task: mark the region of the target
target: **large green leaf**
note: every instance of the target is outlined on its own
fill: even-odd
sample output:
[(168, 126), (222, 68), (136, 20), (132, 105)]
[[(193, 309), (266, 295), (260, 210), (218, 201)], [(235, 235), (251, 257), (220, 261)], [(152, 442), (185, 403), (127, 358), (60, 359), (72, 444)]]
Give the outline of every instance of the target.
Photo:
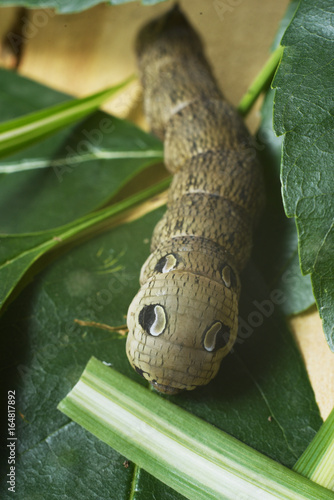
[(111, 206), (78, 219), (71, 223), (49, 230), (33, 233), (13, 235), (9, 234), (1, 235), (0, 258), (0, 312), (12, 297), (27, 280), (31, 279), (36, 271), (33, 267), (39, 263), (42, 256), (45, 260), (49, 257), (48, 252), (53, 249), (58, 250), (65, 245), (72, 244), (108, 228), (112, 227), (120, 223), (116, 216), (155, 195), (168, 186), (169, 179), (155, 185)]
[[(280, 305), (281, 309), (286, 315), (295, 314), (304, 310), (314, 304), (314, 297), (310, 277), (302, 275), (299, 264), (298, 249), (298, 237), (294, 221), (287, 218), (284, 212), (280, 188), (280, 170), (282, 143), (282, 138), (276, 136), (273, 127), (273, 110), (274, 92), (270, 87), (266, 94), (261, 110), (261, 123), (257, 133), (257, 143), (260, 157), (263, 167), (267, 195), (266, 206), (261, 222), (261, 230), (258, 234), (255, 243), (257, 250), (256, 254), (259, 258), (258, 264), (263, 272), (270, 290), (277, 289), (281, 291), (284, 299)], [(298, 6), (298, 0), (291, 0), (285, 15), (281, 21), (272, 46), (274, 52), (280, 44), (280, 41)]]
[[(17, 391), (17, 484), (24, 499), (91, 498), (120, 500), (130, 498), (131, 487), (136, 492), (135, 499), (175, 499), (180, 497), (133, 465), (123, 468), (124, 458), (69, 421), (55, 407), (75, 383), (89, 358), (94, 355), (129, 377), (145, 383), (130, 367), (125, 354), (125, 339), (118, 334), (75, 324), (74, 319), (118, 325), (122, 324), (129, 304), (138, 287), (139, 270), (149, 251), (149, 242), (154, 225), (165, 210), (161, 208), (130, 224), (121, 226), (74, 249), (53, 264), (10, 305), (0, 323), (3, 339), (1, 352), (2, 382)], [(230, 433), (251, 446), (290, 467), (295, 463), (320, 426), (321, 420), (301, 357), (280, 315), (279, 307), (255, 265), (251, 264), (242, 276), (243, 288), (240, 313), (241, 327), (236, 348), (224, 363), (217, 378), (207, 387), (172, 397), (173, 401), (207, 421)], [(1, 498), (10, 498), (4, 481), (0, 494)], [(271, 303), (268, 316), (268, 299)], [(260, 306), (254, 305), (255, 298)]]
[[(0, 172), (7, 169), (28, 168), (19, 172), (0, 175), (0, 231), (9, 233), (38, 231), (65, 224), (103, 205), (131, 179), (148, 166), (162, 159), (162, 145), (159, 140), (130, 123), (99, 111), (74, 126), (69, 127), (36, 145), (0, 161)], [(63, 101), (66, 96), (49, 88), (5, 70), (0, 70), (0, 93), (2, 118), (7, 120)]]
[(299, 240), (299, 253), (302, 272), (311, 276), (315, 297), (329, 346), (334, 350), (334, 292), (333, 265), (334, 231), (333, 227), (334, 213), (333, 195), (334, 191), (333, 161), (334, 149), (333, 83), (334, 79), (333, 49), (334, 35), (332, 23), (334, 8), (332, 0), (320, 0), (316, 2), (309, 0), (302, 0), (296, 13), (283, 38), (284, 51), (283, 58), (274, 81), (276, 89), (274, 121), (276, 133), (284, 134), (281, 177), (283, 197), (286, 214), (290, 217), (295, 217)]
[[(2, 174), (0, 178), (0, 225), (2, 233), (20, 232), (24, 234), (1, 234), (0, 269), (0, 306), (1, 308), (33, 264), (49, 250), (66, 242), (94, 225), (98, 225), (104, 220), (123, 209), (132, 205), (137, 198), (91, 216), (89, 212), (105, 204), (131, 179), (151, 164), (162, 159), (162, 144), (156, 138), (143, 132), (134, 125), (101, 112), (97, 112), (75, 126), (68, 128), (37, 144), (0, 162), (0, 170), (21, 168), (20, 172)], [(64, 100), (64, 95), (8, 71), (0, 70), (0, 93), (3, 97), (2, 102), (3, 115), (7, 120)], [(36, 170), (36, 165), (43, 167)]]
[(282, 295), (281, 309), (286, 315), (295, 314), (304, 310), (314, 304), (314, 297), (310, 277), (301, 275), (298, 253), (298, 237), (294, 221), (287, 218), (284, 212), (281, 195), (279, 176), (281, 157), (281, 146), (282, 140), (276, 136), (273, 130), (272, 121), (274, 90), (268, 90), (261, 111), (262, 119), (258, 134), (259, 155), (263, 164), (267, 195), (266, 206), (261, 222), (261, 228), (255, 240), (255, 244), (260, 265), (270, 289), (276, 289), (281, 291)]
[[(87, 9), (101, 3), (107, 3), (111, 5), (119, 5), (137, 0), (107, 0), (107, 2), (104, 0), (72, 0), (68, 1), (58, 0), (1, 0), (2, 6), (21, 6), (34, 9), (47, 8), (54, 8), (57, 12), (62, 13), (70, 13), (79, 12)], [(141, 0), (142, 5), (153, 5), (161, 2), (166, 0)]]

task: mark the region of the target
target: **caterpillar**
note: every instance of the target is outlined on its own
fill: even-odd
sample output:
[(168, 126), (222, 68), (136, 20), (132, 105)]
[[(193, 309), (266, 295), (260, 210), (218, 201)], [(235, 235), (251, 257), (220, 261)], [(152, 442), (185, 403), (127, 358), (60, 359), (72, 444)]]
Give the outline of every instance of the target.
[(173, 175), (165, 214), (155, 227), (151, 243), (151, 253), (141, 269), (140, 280), (141, 288), (129, 306), (127, 320), (129, 332), (126, 345), (126, 352), (131, 365), (161, 393), (171, 394), (205, 385), (216, 376), (222, 360), (230, 351), (236, 339), (238, 326), (238, 304), (240, 292), (240, 273), (249, 258), (252, 244), (252, 231), (263, 203), (263, 182), (252, 139), (240, 116), (225, 99), (217, 84), (205, 55), (201, 40), (180, 9), (176, 6), (165, 14), (144, 26), (137, 37), (136, 48), (140, 78), (144, 91), (144, 111), (152, 131), (164, 141), (164, 158), (166, 167)]

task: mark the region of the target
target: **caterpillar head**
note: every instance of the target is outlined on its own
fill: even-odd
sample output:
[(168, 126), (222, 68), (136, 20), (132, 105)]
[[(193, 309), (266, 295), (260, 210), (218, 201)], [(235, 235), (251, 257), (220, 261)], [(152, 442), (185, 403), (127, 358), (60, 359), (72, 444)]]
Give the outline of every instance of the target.
[[(189, 260), (199, 261), (194, 252), (164, 253), (160, 250), (152, 253), (144, 267), (144, 271), (153, 267), (154, 272), (141, 288), (130, 305), (128, 312), (128, 324), (129, 332), (126, 349), (129, 360), (134, 369), (151, 383), (156, 390), (169, 394), (174, 394), (184, 389), (191, 390), (206, 384), (216, 376), (222, 359), (231, 350), (237, 334), (237, 308), (239, 293), (239, 286), (233, 269), (225, 262), (209, 275), (199, 274), (189, 271)], [(211, 263), (205, 258), (205, 267)], [(211, 265), (218, 264), (212, 259)]]

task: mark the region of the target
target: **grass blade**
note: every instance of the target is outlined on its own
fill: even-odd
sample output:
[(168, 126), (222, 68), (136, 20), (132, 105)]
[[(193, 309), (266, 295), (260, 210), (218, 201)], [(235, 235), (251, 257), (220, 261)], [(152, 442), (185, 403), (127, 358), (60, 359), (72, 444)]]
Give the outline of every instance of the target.
[(64, 127), (84, 117), (99, 108), (101, 104), (132, 81), (135, 77), (130, 78), (117, 85), (83, 98), (70, 100), (26, 115), (0, 124), (0, 158), (20, 150), (42, 139)]
[(334, 408), (310, 444), (294, 466), (294, 470), (323, 486), (334, 491)]
[(58, 407), (65, 414), (141, 467), (188, 498), (194, 500), (207, 500), (220, 498), (231, 499), (240, 498), (269, 500), (275, 498), (296, 500), (309, 499), (319, 500), (334, 499), (333, 493), (265, 456), (218, 429), (125, 377), (92, 357), (79, 381)]

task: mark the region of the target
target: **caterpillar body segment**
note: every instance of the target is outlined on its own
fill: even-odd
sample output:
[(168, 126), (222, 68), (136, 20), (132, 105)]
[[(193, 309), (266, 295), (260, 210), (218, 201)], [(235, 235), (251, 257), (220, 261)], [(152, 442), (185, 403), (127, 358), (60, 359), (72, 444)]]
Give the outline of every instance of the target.
[(204, 385), (217, 375), (221, 361), (231, 349), (237, 336), (240, 287), (239, 275), (250, 255), (253, 227), (263, 203), (263, 187), (260, 169), (255, 156), (251, 137), (239, 115), (224, 98), (205, 58), (200, 39), (177, 6), (163, 16), (151, 22), (140, 32), (137, 42), (137, 53), (140, 74), (144, 90), (144, 106), (146, 115), (152, 129), (164, 142), (165, 165), (174, 175), (170, 190), (167, 211), (154, 230), (151, 245), (151, 254), (143, 265), (140, 280), (141, 287), (128, 309), (128, 324), (129, 332), (126, 348), (130, 364), (159, 391), (170, 394)]

